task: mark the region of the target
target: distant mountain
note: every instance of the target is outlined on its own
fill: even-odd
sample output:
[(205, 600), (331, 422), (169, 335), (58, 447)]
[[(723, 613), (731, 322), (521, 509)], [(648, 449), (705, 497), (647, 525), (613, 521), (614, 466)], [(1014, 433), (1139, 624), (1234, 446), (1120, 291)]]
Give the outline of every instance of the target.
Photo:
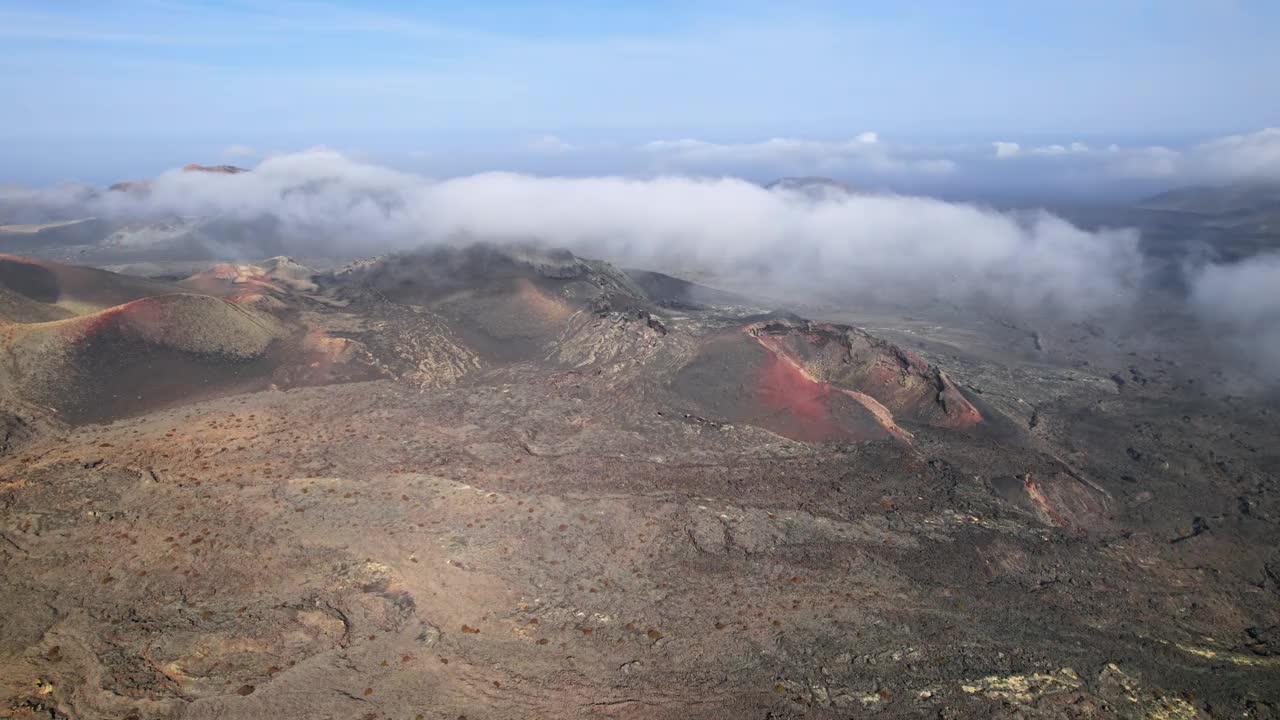
[(1125, 227), (1140, 231), (1140, 247), (1144, 253), (1165, 263), (1161, 282), (1173, 287), (1186, 285), (1182, 276), (1186, 265), (1208, 261), (1233, 262), (1264, 253), (1280, 251), (1280, 183), (1253, 182), (1176, 188), (1129, 204), (1103, 205), (1070, 205), (1048, 206), (1051, 211), (1086, 229)]
[(124, 262), (142, 259), (164, 259), (168, 260), (201, 258), (220, 259), (269, 256), (283, 254), (286, 245), (280, 220), (265, 215), (255, 218), (196, 216), (152, 217), (119, 225), (115, 230), (95, 243), (96, 247), (84, 258), (101, 262)]
[(94, 244), (113, 231), (113, 224), (104, 220), (90, 217), (86, 218), (46, 223), (0, 225), (0, 252), (27, 252), (46, 247)]
[(846, 183), (829, 178), (813, 176), (803, 177), (783, 177), (768, 183), (764, 186), (768, 190), (800, 193), (815, 199), (823, 199), (845, 197), (866, 193), (866, 191)]
[[(75, 194), (61, 206), (42, 207), (12, 189), (8, 197), (0, 196), (0, 252), (21, 253), (57, 260), (94, 264), (117, 264), (140, 260), (217, 259), (269, 256), (283, 252), (278, 220), (268, 217), (252, 219), (194, 216), (185, 217), (144, 214), (134, 217), (116, 215), (107, 219), (77, 216), (81, 213), (88, 214), (91, 202), (108, 194), (126, 194), (144, 198), (152, 192), (154, 180), (147, 179), (114, 182), (104, 190), (88, 186), (74, 188)], [(251, 171), (232, 165), (203, 165), (192, 163), (181, 168), (181, 172), (233, 175)]]
[(1140, 202), (1139, 208), (1183, 214), (1202, 230), (1219, 235), (1213, 244), (1222, 258), (1239, 258), (1280, 248), (1280, 183), (1236, 183), (1222, 186), (1180, 188), (1157, 195)]
[(223, 165), (205, 166), (194, 163), (190, 163), (181, 169), (185, 172), (203, 172), (229, 174), (237, 174), (250, 171), (247, 169), (231, 165)]
[(1165, 210), (1212, 215), (1232, 214), (1270, 208), (1280, 208), (1280, 183), (1234, 183), (1220, 186), (1198, 186), (1179, 188), (1155, 195), (1139, 202), (1138, 206), (1146, 209)]
[(149, 192), (151, 185), (151, 181), (147, 180), (133, 181), (128, 180), (124, 181), (119, 181), (108, 186), (107, 190), (114, 192), (137, 192), (144, 193)]
[[(231, 175), (249, 172), (246, 168), (230, 165), (214, 165), (208, 166), (195, 163), (190, 163), (182, 167), (182, 172), (199, 172)], [(108, 186), (108, 191), (146, 193), (150, 191), (152, 182), (149, 178), (142, 180), (129, 180), (119, 181)]]

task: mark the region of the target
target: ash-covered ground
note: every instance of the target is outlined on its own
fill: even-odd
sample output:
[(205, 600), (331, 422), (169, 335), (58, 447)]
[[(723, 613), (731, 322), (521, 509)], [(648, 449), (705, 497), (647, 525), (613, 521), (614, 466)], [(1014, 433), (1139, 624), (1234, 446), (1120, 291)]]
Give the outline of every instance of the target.
[(536, 248), (475, 246), (392, 256), (322, 271), (288, 260), (196, 266), (162, 279), (145, 279), (14, 256), (0, 257), (0, 701), (0, 716), (19, 718), (823, 718), (878, 717), (1175, 718), (1280, 716), (1280, 422), (1266, 394), (1237, 395), (1185, 335), (1128, 335), (1082, 322), (1018, 323), (939, 306), (904, 314), (836, 304), (797, 306)]

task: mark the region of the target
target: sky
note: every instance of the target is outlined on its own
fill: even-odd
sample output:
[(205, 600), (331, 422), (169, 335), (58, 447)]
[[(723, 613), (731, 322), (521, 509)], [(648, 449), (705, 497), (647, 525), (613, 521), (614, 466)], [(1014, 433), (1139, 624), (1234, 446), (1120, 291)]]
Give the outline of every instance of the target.
[(961, 175), (974, 184), (1015, 184), (1049, 157), (1075, 158), (1061, 183), (1087, 186), (1097, 167), (1124, 164), (1083, 157), (1117, 146), (1141, 172), (1113, 173), (1116, 182), (1169, 178), (1166, 150), (1184, 156), (1226, 137), (1251, 137), (1279, 124), (1280, 3), (1239, 0), (1076, 0), (953, 2), (634, 2), (362, 2), (191, 0), (44, 1), (0, 0), (0, 182), (106, 181), (149, 175), (185, 162), (239, 162), (321, 146), (419, 172), (446, 176), (493, 169), (572, 175), (611, 173), (827, 174), (875, 185), (939, 188)]

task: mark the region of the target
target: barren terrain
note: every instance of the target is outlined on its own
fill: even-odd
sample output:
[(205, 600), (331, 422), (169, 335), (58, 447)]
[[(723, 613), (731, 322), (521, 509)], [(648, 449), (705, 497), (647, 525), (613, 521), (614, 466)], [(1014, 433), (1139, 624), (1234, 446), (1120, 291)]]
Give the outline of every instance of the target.
[(1280, 713), (1279, 422), (1265, 396), (1230, 396), (1173, 346), (1152, 350), (1077, 325), (1030, 330), (981, 318), (898, 316), (827, 308), (807, 319), (754, 299), (558, 252), (483, 246), (393, 256), (321, 273), (286, 259), (211, 266), (186, 279), (148, 280), (15, 257), (0, 258), (3, 414), (0, 475), (0, 716), (19, 718), (418, 718), (1277, 717)]

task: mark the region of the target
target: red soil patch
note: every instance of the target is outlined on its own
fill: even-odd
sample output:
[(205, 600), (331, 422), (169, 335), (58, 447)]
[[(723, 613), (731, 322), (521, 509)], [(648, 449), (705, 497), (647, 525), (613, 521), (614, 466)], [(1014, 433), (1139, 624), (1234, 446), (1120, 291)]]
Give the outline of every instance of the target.
[[(805, 442), (866, 440), (866, 433), (855, 433), (838, 421), (837, 417), (849, 415), (833, 409), (831, 402), (847, 398), (858, 404), (869, 413), (876, 425), (890, 435), (904, 441), (910, 441), (912, 435), (898, 426), (891, 411), (873, 397), (858, 391), (840, 388), (813, 378), (799, 365), (774, 344), (761, 337), (755, 337), (756, 341), (768, 351), (758, 373), (756, 388), (757, 396), (762, 403), (773, 410), (781, 412), (787, 420), (784, 435)], [(817, 338), (806, 336), (810, 340), (816, 342)]]
[(222, 263), (196, 274), (184, 280), (181, 284), (196, 291), (219, 296), (229, 301), (244, 304), (251, 304), (270, 294), (284, 294), (285, 290), (279, 285), (271, 281), (263, 269), (252, 265), (242, 265)]
[(803, 376), (855, 400), (873, 415), (884, 429), (905, 440), (911, 436), (896, 425), (895, 416), (925, 424), (959, 430), (968, 430), (982, 422), (982, 415), (960, 392), (944, 373), (910, 352), (853, 328), (813, 323), (795, 324), (778, 322), (749, 326), (743, 330), (771, 353), (793, 364)]
[(828, 408), (827, 403), (833, 392), (831, 387), (807, 377), (797, 366), (772, 352), (768, 352), (759, 370), (756, 382), (756, 392), (759, 399), (770, 408), (787, 414), (788, 437), (805, 442), (818, 442), (843, 439), (849, 439), (849, 434), (835, 423)]

